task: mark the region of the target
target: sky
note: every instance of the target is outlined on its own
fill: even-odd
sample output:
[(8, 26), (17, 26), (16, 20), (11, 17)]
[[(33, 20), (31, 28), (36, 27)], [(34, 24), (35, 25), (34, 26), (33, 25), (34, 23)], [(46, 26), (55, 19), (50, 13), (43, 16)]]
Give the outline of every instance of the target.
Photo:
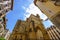
[[(14, 5), (13, 10), (10, 10), (6, 16), (7, 20), (8, 19), (7, 23), (7, 27), (6, 28), (10, 30), (11, 33), (12, 31), (13, 30), (15, 25), (16, 25), (17, 20), (26, 20), (26, 18), (28, 18), (32, 13), (34, 15), (39, 14), (41, 19), (45, 20), (46, 19), (47, 19), (46, 15), (43, 14), (39, 9), (39, 8), (34, 5), (33, 0), (14, 0)], [(51, 21), (47, 20), (48, 21), (43, 21), (43, 23), (45, 27), (46, 28), (51, 26), (52, 25)]]

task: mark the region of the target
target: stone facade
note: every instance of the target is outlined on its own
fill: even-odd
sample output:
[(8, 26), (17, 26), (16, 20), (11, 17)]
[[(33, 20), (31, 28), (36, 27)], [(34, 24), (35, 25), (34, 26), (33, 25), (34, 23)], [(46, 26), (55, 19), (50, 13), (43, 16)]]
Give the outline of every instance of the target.
[(13, 9), (13, 0), (0, 0), (0, 16), (1, 18), (4, 17), (9, 10)]
[(40, 15), (33, 16), (35, 15), (31, 15), (29, 18), (28, 17), (26, 21), (18, 20), (16, 24), (10, 37), (9, 40), (50, 40), (50, 39), (46, 30), (44, 27), (43, 23), (42, 25), (42, 21), (39, 16)]
[(60, 40), (60, 29), (59, 28), (55, 26), (51, 26), (50, 28), (47, 28), (47, 32), (51, 40)]
[(52, 23), (56, 25), (56, 26), (60, 28), (60, 0), (35, 0), (34, 3), (46, 16), (50, 19)]
[(1, 37), (2, 37), (7, 40), (9, 39), (10, 35), (10, 31), (8, 29), (4, 29)]
[(6, 28), (6, 18), (4, 17), (2, 18), (0, 18), (0, 38), (4, 32), (4, 31)]
[[(4, 37), (9, 34), (11, 34), (7, 32), (10, 31), (6, 29), (6, 21), (7, 21), (6, 17), (5, 17), (8, 11), (13, 9), (13, 0), (0, 0), (0, 37), (2, 37), (6, 39), (7, 40), (9, 38)], [(9, 37), (9, 36), (8, 35), (8, 37)]]

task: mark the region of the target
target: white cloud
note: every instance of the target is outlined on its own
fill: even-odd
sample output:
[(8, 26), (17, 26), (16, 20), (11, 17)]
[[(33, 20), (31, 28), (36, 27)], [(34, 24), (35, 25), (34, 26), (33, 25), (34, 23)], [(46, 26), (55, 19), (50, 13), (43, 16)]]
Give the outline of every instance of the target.
[[(42, 19), (45, 20), (47, 17), (43, 14), (42, 13), (39, 8), (34, 5), (34, 3), (31, 3), (27, 9), (26, 7), (26, 12), (25, 15), (24, 13), (25, 17), (24, 19), (28, 18), (32, 13), (34, 15), (39, 14)], [(24, 8), (25, 10), (25, 7), (23, 7)]]
[[(26, 18), (28, 18), (32, 13), (34, 15), (39, 14), (41, 19), (46, 20), (47, 18), (40, 10), (39, 8), (34, 5), (34, 3), (31, 3), (28, 8), (23, 7), (26, 11), (27, 12), (23, 15), (25, 16), (24, 20), (26, 20)], [(52, 25), (52, 24), (48, 19), (47, 21), (43, 21), (43, 23), (45, 27), (46, 28)]]

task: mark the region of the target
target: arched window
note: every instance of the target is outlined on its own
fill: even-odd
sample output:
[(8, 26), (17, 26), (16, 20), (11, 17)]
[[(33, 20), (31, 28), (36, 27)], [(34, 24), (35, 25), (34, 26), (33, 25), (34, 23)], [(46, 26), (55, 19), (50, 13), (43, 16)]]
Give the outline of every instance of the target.
[(54, 0), (56, 1), (55, 4), (55, 5), (60, 6), (60, 0)]
[(29, 32), (32, 32), (32, 29), (30, 27)]
[(30, 22), (32, 22), (33, 30), (36, 32), (37, 31), (34, 24), (35, 24), (33, 20)]
[(35, 21), (31, 20), (33, 27), (35, 26), (34, 23), (34, 22)]
[(43, 40), (43, 34), (41, 30), (37, 30), (37, 40)]

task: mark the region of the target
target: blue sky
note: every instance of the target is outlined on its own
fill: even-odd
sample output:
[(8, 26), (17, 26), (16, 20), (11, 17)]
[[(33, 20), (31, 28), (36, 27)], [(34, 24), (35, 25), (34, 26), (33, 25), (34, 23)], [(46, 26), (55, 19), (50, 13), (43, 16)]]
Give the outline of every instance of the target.
[[(32, 0), (14, 0), (14, 7), (13, 7), (13, 10), (9, 11), (8, 14), (6, 15), (6, 17), (9, 20), (7, 21), (7, 29), (9, 29), (12, 32), (13, 29), (18, 19), (20, 19), (20, 20), (26, 20), (26, 18), (28, 18), (32, 14), (36, 15), (36, 14), (39, 11), (39, 13), (38, 14), (41, 15), (41, 18), (43, 18), (44, 20), (45, 16), (43, 14), (39, 14), (40, 13), (42, 12), (39, 9), (35, 7)], [(48, 21), (43, 22), (44, 25), (45, 25), (46, 28), (50, 26), (52, 24), (49, 20)], [(36, 10), (36, 11), (35, 10)], [(34, 11), (35, 11), (35, 12)]]

